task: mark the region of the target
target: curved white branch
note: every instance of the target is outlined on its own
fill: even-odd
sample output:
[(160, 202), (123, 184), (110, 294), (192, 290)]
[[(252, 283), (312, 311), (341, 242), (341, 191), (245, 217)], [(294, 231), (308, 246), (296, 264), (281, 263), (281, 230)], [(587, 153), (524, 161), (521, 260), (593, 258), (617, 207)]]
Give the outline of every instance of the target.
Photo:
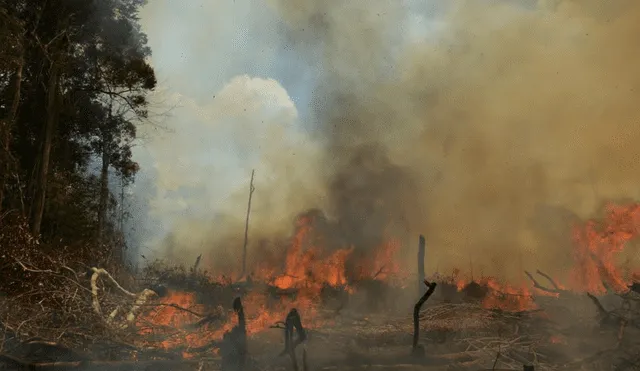
[[(91, 270), (93, 273), (91, 277), (92, 306), (96, 314), (102, 317), (103, 313), (99, 302), (98, 291), (98, 287), (97, 283), (100, 276), (105, 276), (121, 292), (128, 296), (136, 299), (131, 309), (124, 320), (127, 321), (119, 326), (121, 329), (125, 329), (129, 326), (134, 324), (137, 315), (143, 305), (151, 298), (158, 295), (155, 291), (149, 289), (145, 289), (141, 292), (137, 294), (131, 292), (123, 288), (105, 269), (92, 267)], [(120, 310), (118, 306), (106, 319), (107, 324), (112, 325)]]

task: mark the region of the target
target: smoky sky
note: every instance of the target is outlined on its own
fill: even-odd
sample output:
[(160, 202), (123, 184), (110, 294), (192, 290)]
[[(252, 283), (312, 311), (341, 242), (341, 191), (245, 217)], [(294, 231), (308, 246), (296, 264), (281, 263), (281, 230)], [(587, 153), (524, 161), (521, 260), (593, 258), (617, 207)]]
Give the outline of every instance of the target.
[[(606, 201), (638, 198), (640, 175), (640, 129), (637, 102), (640, 97), (640, 50), (635, 46), (640, 24), (640, 5), (626, 0), (610, 3), (595, 1), (441, 1), (355, 1), (269, 0), (267, 4), (278, 24), (268, 35), (274, 45), (283, 45), (312, 71), (314, 78), (303, 83), (311, 99), (303, 109), (310, 114), (295, 119), (292, 125), (307, 128), (285, 147), (297, 155), (281, 157), (282, 142), (249, 135), (241, 141), (251, 148), (261, 148), (259, 165), (281, 171), (257, 189), (256, 202), (268, 199), (273, 211), (266, 207), (252, 215), (252, 246), (270, 238), (279, 239), (291, 231), (291, 218), (310, 209), (320, 209), (331, 220), (340, 241), (367, 250), (391, 235), (407, 241), (402, 257), (409, 263), (415, 254), (414, 241), (421, 232), (427, 237), (427, 269), (443, 271), (475, 265), (475, 272), (519, 277), (523, 268), (563, 272), (571, 262), (571, 224), (596, 216)], [(208, 228), (186, 224), (177, 248), (195, 252), (204, 249), (219, 261), (236, 258), (241, 239), (246, 190), (239, 186), (228, 191), (237, 208), (229, 212), (227, 222), (201, 220)], [(187, 146), (175, 149), (174, 156), (190, 156)]]

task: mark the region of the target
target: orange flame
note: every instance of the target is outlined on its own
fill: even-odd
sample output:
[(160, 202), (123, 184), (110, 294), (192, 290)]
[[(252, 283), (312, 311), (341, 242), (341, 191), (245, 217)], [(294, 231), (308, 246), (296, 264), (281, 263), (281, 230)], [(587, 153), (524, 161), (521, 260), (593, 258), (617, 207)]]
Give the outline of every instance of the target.
[[(398, 241), (390, 240), (378, 247), (367, 255), (356, 256), (353, 247), (329, 250), (316, 239), (312, 238), (314, 220), (306, 215), (298, 219), (294, 235), (286, 251), (281, 269), (274, 266), (263, 265), (254, 271), (252, 278), (282, 291), (276, 294), (252, 290), (243, 297), (248, 334), (252, 335), (268, 329), (276, 322), (284, 320), (289, 310), (295, 307), (301, 314), (306, 327), (312, 328), (327, 324), (318, 316), (323, 290), (328, 287), (340, 288), (348, 292), (353, 292), (352, 279), (398, 280), (402, 282), (409, 276), (406, 272), (403, 276), (396, 256), (401, 247)], [(597, 293), (605, 292), (605, 285), (617, 291), (625, 291), (632, 276), (625, 278), (621, 270), (616, 264), (616, 257), (624, 249), (627, 242), (637, 236), (640, 223), (640, 204), (633, 204), (628, 206), (608, 205), (605, 222), (599, 224), (591, 220), (583, 227), (574, 229), (576, 263), (572, 272), (572, 288)], [(186, 330), (186, 325), (196, 323), (208, 309), (197, 302), (195, 294), (170, 290), (151, 311), (140, 316), (137, 323), (140, 333), (159, 337), (160, 346), (166, 349), (181, 349), (187, 357), (190, 350), (221, 339), (225, 331), (230, 330), (236, 323), (236, 316), (229, 312), (224, 323), (209, 324), (196, 329)], [(507, 311), (522, 311), (536, 308), (531, 291), (524, 285), (513, 286), (489, 277), (485, 277), (476, 282), (487, 291), (481, 299), (484, 308), (495, 308)], [(467, 287), (468, 280), (462, 280), (457, 277), (460, 272), (455, 271), (451, 281), (460, 291)], [(347, 266), (357, 258), (356, 268), (347, 274)], [(536, 295), (558, 295), (543, 292), (534, 288)], [(560, 341), (552, 337), (551, 342)]]
[[(251, 291), (241, 299), (244, 305), (248, 336), (271, 328), (276, 322), (283, 321), (292, 308), (299, 309), (306, 328), (316, 328), (327, 323), (317, 316), (322, 292), (325, 287), (340, 288), (348, 292), (354, 291), (349, 285), (346, 273), (347, 260), (352, 256), (353, 248), (338, 249), (332, 252), (325, 251), (322, 246), (314, 246), (311, 237), (313, 219), (307, 217), (302, 217), (297, 220), (296, 230), (284, 259), (284, 269), (279, 273), (272, 267), (263, 265), (254, 271), (251, 279), (267, 283), (284, 292), (274, 295), (267, 292)], [(138, 325), (140, 334), (156, 334), (160, 329), (167, 333), (160, 346), (166, 349), (186, 348), (183, 352), (183, 356), (188, 356), (189, 349), (200, 347), (221, 339), (224, 333), (234, 327), (238, 319), (231, 313), (227, 314), (229, 319), (222, 326), (206, 325), (191, 331), (184, 330), (185, 326), (197, 322), (206, 311), (203, 305), (197, 304), (195, 294), (170, 290), (167, 295), (160, 300), (157, 307), (139, 318)], [(377, 248), (372, 257), (360, 263), (360, 276), (381, 280), (388, 279), (399, 272), (399, 266), (395, 260), (395, 256), (400, 247), (399, 243), (392, 241)], [(289, 290), (295, 295), (284, 295)]]
[(305, 250), (303, 247), (310, 244), (310, 237), (312, 220), (307, 217), (303, 217), (298, 220), (297, 229), (291, 244), (286, 254), (284, 272), (273, 279), (271, 283), (281, 289), (289, 289), (293, 288), (304, 289), (309, 294), (319, 294), (324, 285), (336, 287), (346, 285), (345, 264), (354, 249), (340, 249), (327, 256), (323, 256), (323, 250), (318, 246), (308, 246)]
[(233, 324), (225, 324), (219, 328), (211, 328), (208, 324), (195, 331), (186, 330), (187, 325), (195, 323), (200, 319), (204, 311), (204, 306), (196, 303), (196, 294), (170, 290), (167, 293), (153, 309), (147, 313), (138, 317), (137, 323), (138, 333), (144, 335), (150, 335), (160, 338), (158, 345), (165, 350), (183, 347), (183, 356), (189, 357), (189, 349), (204, 346), (214, 341), (220, 340), (224, 332), (232, 328)]
[(623, 292), (627, 290), (627, 286), (630, 282), (624, 278), (615, 261), (616, 256), (625, 249), (626, 243), (637, 236), (640, 223), (640, 204), (622, 205), (611, 205), (607, 206), (606, 220), (599, 225), (594, 221), (590, 221), (582, 228), (575, 228), (574, 232), (575, 246), (574, 253), (576, 264), (572, 273), (573, 284), (575, 288), (595, 293), (603, 293), (607, 291), (606, 285), (616, 292)]
[(519, 288), (505, 284), (501, 284), (494, 279), (488, 278), (483, 280), (489, 289), (488, 293), (483, 302), (483, 306), (486, 308), (492, 308), (501, 309), (507, 311), (517, 312), (535, 309), (537, 308), (530, 291), (523, 285)]

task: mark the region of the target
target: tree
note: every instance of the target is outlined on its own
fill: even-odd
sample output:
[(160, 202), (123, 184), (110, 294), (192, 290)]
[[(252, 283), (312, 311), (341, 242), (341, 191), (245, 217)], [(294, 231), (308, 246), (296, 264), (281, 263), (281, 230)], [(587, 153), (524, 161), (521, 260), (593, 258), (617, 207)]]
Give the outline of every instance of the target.
[(2, 164), (0, 170), (0, 215), (2, 215), (5, 189), (8, 178), (10, 174), (11, 164), (15, 163), (11, 151), (10, 144), (12, 140), (12, 133), (18, 110), (21, 94), (22, 74), (24, 66), (24, 49), (23, 42), (25, 34), (22, 23), (18, 17), (14, 14), (10, 14), (8, 9), (3, 6), (0, 10), (0, 73), (7, 72), (3, 74), (3, 81), (8, 76), (7, 90), (9, 103), (8, 107), (0, 106), (2, 113), (0, 120), (0, 164)]
[[(86, 233), (77, 229), (91, 229), (102, 238), (107, 224), (107, 212), (112, 198), (109, 192), (109, 170), (113, 168), (126, 185), (133, 180), (139, 165), (133, 160), (131, 148), (136, 136), (136, 125), (148, 120), (146, 95), (156, 86), (154, 71), (147, 61), (150, 51), (146, 44), (146, 37), (140, 29), (136, 11), (145, 3), (140, 0), (103, 0), (97, 1), (75, 0), (0, 0), (0, 209), (21, 210), (20, 214), (30, 216), (31, 232), (44, 240), (88, 238)], [(101, 171), (97, 178), (87, 173), (93, 160), (102, 161)], [(75, 222), (61, 221), (72, 214)]]
[(95, 153), (100, 154), (101, 164), (100, 182), (101, 186), (97, 228), (98, 238), (102, 240), (106, 221), (106, 214), (109, 195), (108, 185), (109, 167), (113, 167), (126, 182), (130, 181), (138, 170), (138, 166), (131, 158), (131, 145), (136, 136), (136, 127), (133, 123), (148, 118), (146, 94), (157, 86), (154, 70), (145, 60), (149, 53), (148, 49), (140, 47), (143, 36), (139, 30), (131, 21), (135, 19), (131, 13), (139, 1), (119, 3), (123, 5), (118, 12), (122, 18), (114, 19), (107, 18), (105, 28), (119, 31), (115, 34), (109, 34), (95, 42), (88, 52), (93, 62), (93, 77), (87, 90), (97, 94), (97, 98), (106, 109), (106, 115), (91, 132), (91, 145)]

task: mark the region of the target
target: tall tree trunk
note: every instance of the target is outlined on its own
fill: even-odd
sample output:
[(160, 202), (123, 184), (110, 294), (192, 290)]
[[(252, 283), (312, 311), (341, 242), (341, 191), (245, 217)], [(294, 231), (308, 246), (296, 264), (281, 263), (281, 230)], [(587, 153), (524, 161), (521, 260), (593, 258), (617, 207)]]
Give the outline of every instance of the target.
[(103, 138), (102, 160), (102, 164), (100, 180), (100, 190), (98, 212), (98, 227), (97, 232), (99, 241), (102, 241), (103, 237), (106, 220), (106, 214), (108, 206), (109, 193), (108, 186), (108, 174), (110, 158), (108, 149), (107, 148), (106, 138)]
[(0, 132), (1, 151), (0, 158), (0, 186), (0, 215), (2, 214), (2, 210), (4, 199), (4, 193), (8, 177), (11, 170), (10, 164), (14, 164), (13, 157), (12, 159), (10, 144), (12, 140), (12, 130), (15, 123), (21, 97), (21, 92), (22, 76), (24, 64), (24, 59), (20, 57), (13, 76), (12, 78), (13, 96), (11, 107), (5, 120), (1, 123)]
[(57, 62), (54, 61), (49, 75), (47, 95), (47, 117), (44, 137), (41, 149), (41, 157), (40, 166), (38, 174), (33, 218), (32, 223), (32, 234), (39, 239), (44, 211), (49, 170), (51, 151), (55, 128), (58, 117), (58, 94), (60, 75), (60, 68)]

